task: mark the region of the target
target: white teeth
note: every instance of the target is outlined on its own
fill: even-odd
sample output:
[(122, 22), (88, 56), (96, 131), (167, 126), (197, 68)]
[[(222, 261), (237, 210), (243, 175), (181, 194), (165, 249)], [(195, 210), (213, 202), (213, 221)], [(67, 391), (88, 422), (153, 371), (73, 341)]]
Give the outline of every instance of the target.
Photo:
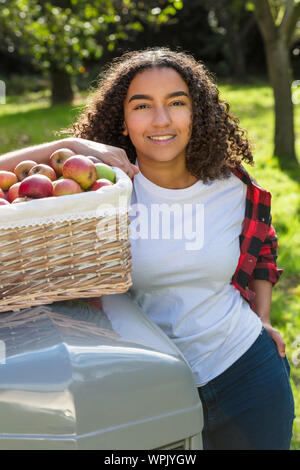
[(168, 135), (164, 136), (150, 136), (149, 138), (153, 140), (158, 140), (162, 141), (164, 140), (168, 140), (174, 136), (172, 135)]

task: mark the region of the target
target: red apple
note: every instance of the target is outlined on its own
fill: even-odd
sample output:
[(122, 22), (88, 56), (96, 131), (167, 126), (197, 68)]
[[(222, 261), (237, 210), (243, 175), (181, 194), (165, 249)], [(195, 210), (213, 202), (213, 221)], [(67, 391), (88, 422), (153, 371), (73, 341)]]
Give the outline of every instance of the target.
[(83, 192), (83, 191), (80, 185), (75, 181), (74, 180), (65, 178), (66, 179), (60, 179), (53, 182), (53, 194), (54, 196), (58, 196), (69, 195)]
[(95, 191), (104, 186), (107, 186), (112, 185), (114, 184), (110, 181), (104, 178), (102, 178), (97, 180), (96, 180), (92, 186), (90, 190)]
[(3, 199), (0, 199), (0, 206), (5, 205), (10, 205), (10, 204), (7, 200)]
[(34, 200), (34, 198), (28, 197), (21, 197), (14, 199), (12, 203), (13, 204), (17, 203), (26, 202), (32, 200)]
[(62, 175), (62, 171), (63, 165), (68, 158), (75, 155), (75, 153), (71, 150), (67, 148), (62, 148), (53, 152), (50, 157), (49, 162), (50, 166), (55, 170), (57, 176), (61, 176)]
[(82, 189), (87, 189), (91, 187), (97, 178), (97, 170), (95, 164), (90, 160), (86, 157), (82, 155), (75, 155), (66, 160), (63, 166), (63, 177), (72, 179), (79, 183)]
[(0, 199), (6, 199), (4, 191), (0, 188)]
[(29, 176), (36, 174), (41, 174), (46, 176), (52, 181), (56, 180), (57, 176), (56, 173), (52, 167), (48, 165), (44, 164), (37, 164), (31, 168), (29, 172)]
[(10, 203), (15, 199), (19, 197), (19, 187), (21, 183), (21, 181), (19, 181), (11, 186), (8, 191), (7, 195), (7, 199)]
[(46, 197), (53, 196), (53, 187), (52, 182), (47, 176), (40, 174), (37, 174), (26, 177), (21, 183), (19, 190), (19, 197), (23, 197), (26, 196), (34, 198), (42, 198)]
[(0, 188), (5, 191), (6, 190), (7, 190), (14, 184), (18, 182), (18, 178), (17, 178), (16, 174), (10, 171), (1, 170), (0, 173)]
[(14, 172), (16, 175), (19, 181), (21, 181), (28, 176), (28, 174), (31, 168), (37, 164), (35, 161), (31, 160), (25, 160), (16, 165)]
[(62, 181), (60, 180), (65, 178), (62, 177), (57, 178), (56, 180), (52, 181), (53, 188), (54, 188), (58, 181)]

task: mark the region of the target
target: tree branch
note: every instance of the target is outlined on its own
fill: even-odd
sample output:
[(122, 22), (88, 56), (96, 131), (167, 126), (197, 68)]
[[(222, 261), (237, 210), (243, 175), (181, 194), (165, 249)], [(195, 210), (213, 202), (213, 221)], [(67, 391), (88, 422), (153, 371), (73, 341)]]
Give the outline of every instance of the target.
[(295, 9), (298, 4), (296, 3), (295, 5), (295, 0), (286, 0), (286, 5), (283, 17), (281, 22), (279, 26), (279, 31), (280, 35), (286, 36), (288, 32), (290, 29), (293, 19), (295, 15)]
[(270, 5), (268, 0), (253, 0), (255, 8), (255, 14), (260, 28), (265, 40), (269, 42), (275, 40), (277, 36), (277, 29), (271, 10)]
[(286, 32), (287, 43), (290, 44), (291, 44), (298, 20), (300, 19), (300, 2), (298, 2), (294, 4), (293, 12), (290, 19), (289, 23), (287, 27)]

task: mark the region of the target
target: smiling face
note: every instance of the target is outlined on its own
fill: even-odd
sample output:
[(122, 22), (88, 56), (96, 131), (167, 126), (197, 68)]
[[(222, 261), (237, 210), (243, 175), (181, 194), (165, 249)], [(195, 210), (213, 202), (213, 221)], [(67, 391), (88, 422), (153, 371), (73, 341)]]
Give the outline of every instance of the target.
[(124, 135), (129, 135), (131, 141), (135, 148), (139, 162), (145, 161), (166, 162), (173, 160), (185, 160), (186, 149), (191, 135), (192, 111), (192, 105), (188, 87), (179, 73), (171, 68), (165, 67), (163, 68), (151, 68), (137, 74), (130, 84), (124, 104)]

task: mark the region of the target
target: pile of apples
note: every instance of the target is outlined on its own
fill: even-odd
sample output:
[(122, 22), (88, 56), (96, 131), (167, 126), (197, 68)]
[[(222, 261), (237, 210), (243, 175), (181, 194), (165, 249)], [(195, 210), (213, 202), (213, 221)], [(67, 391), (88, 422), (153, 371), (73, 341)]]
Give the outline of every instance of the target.
[(103, 163), (93, 156), (85, 156), (76, 154), (68, 148), (62, 148), (52, 153), (49, 158), (49, 164), (39, 164), (32, 160), (26, 160), (21, 162), (15, 167), (13, 171), (0, 170), (0, 205), (6, 205), (29, 201), (35, 199), (54, 197), (79, 193), (87, 191), (95, 191), (104, 186), (116, 184), (116, 176), (114, 171), (110, 166)]

